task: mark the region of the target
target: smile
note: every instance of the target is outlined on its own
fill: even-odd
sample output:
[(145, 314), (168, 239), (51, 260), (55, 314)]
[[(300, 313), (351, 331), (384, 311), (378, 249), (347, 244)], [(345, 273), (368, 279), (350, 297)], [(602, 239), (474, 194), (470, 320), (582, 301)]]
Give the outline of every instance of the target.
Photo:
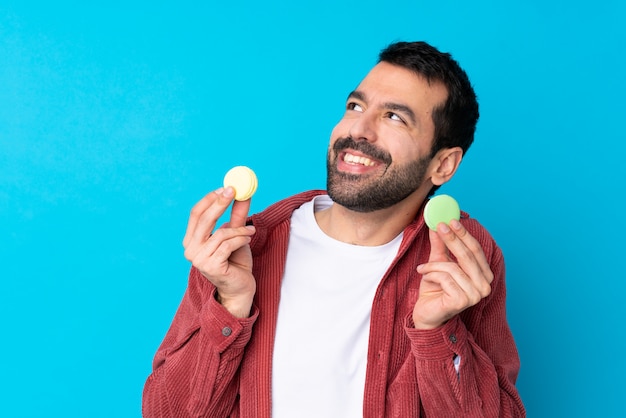
[(346, 152), (343, 157), (343, 161), (346, 163), (356, 165), (361, 165), (369, 167), (376, 165), (376, 163), (370, 159), (368, 158), (363, 156), (359, 156)]

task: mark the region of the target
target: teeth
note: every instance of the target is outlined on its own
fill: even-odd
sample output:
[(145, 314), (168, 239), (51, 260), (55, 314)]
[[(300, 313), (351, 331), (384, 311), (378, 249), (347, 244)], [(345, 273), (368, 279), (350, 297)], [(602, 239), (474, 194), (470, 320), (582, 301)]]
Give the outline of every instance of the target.
[(356, 156), (348, 153), (346, 153), (344, 159), (345, 162), (355, 164), (359, 164), (367, 166), (374, 166), (375, 164), (373, 161), (368, 158), (360, 156)]

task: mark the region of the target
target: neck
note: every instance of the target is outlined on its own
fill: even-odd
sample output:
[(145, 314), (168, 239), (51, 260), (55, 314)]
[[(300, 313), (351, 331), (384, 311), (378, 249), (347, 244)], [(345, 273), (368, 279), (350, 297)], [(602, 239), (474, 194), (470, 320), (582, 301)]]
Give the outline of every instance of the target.
[(413, 221), (426, 196), (422, 193), (417, 192), (389, 208), (368, 213), (356, 212), (335, 203), (328, 209), (316, 212), (315, 216), (318, 224), (324, 233), (337, 240), (355, 245), (370, 246), (376, 246), (388, 243), (401, 233), (407, 225)]

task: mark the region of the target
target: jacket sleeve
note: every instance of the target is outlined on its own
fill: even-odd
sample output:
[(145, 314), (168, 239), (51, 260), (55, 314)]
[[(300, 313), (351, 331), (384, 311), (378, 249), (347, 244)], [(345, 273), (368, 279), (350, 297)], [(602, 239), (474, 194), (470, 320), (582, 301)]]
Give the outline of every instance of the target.
[(215, 300), (215, 287), (196, 269), (192, 268), (187, 289), (170, 327), (154, 358), (153, 369), (144, 386), (142, 405), (143, 416), (147, 418), (165, 417), (169, 418), (206, 416), (211, 417), (224, 417), (229, 416), (237, 401), (239, 369), (245, 346), (250, 339), (253, 325), (258, 315), (258, 310), (254, 306), (252, 315), (245, 319), (238, 319), (234, 317)]
[(506, 298), (504, 261), (500, 249), (495, 246), (490, 263), (494, 276), (491, 294), (477, 305), (465, 311), (442, 326), (433, 330), (416, 330), (413, 326), (411, 317), (407, 319), (406, 333), (411, 341), (411, 348), (416, 360), (416, 371), (422, 407), (427, 417), (450, 416), (477, 417), (525, 417), (525, 410), (515, 386), (520, 366), (518, 352), (506, 319), (505, 296)]

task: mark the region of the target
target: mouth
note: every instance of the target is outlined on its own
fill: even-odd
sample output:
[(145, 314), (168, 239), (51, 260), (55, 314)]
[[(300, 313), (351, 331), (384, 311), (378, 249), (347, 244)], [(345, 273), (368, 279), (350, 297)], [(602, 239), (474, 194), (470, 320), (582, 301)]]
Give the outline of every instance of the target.
[(381, 170), (384, 172), (391, 163), (391, 157), (388, 152), (366, 141), (356, 141), (350, 137), (339, 137), (332, 146), (332, 149), (335, 153), (335, 170), (346, 175), (372, 175)]
[(362, 155), (358, 155), (347, 151), (340, 155), (340, 159), (347, 164), (354, 165), (360, 165), (370, 167), (377, 165), (377, 163), (370, 158)]
[(365, 174), (374, 171), (377, 167), (385, 165), (380, 161), (357, 151), (349, 149), (350, 150), (345, 150), (339, 153), (337, 161), (337, 168), (340, 172), (355, 174)]

